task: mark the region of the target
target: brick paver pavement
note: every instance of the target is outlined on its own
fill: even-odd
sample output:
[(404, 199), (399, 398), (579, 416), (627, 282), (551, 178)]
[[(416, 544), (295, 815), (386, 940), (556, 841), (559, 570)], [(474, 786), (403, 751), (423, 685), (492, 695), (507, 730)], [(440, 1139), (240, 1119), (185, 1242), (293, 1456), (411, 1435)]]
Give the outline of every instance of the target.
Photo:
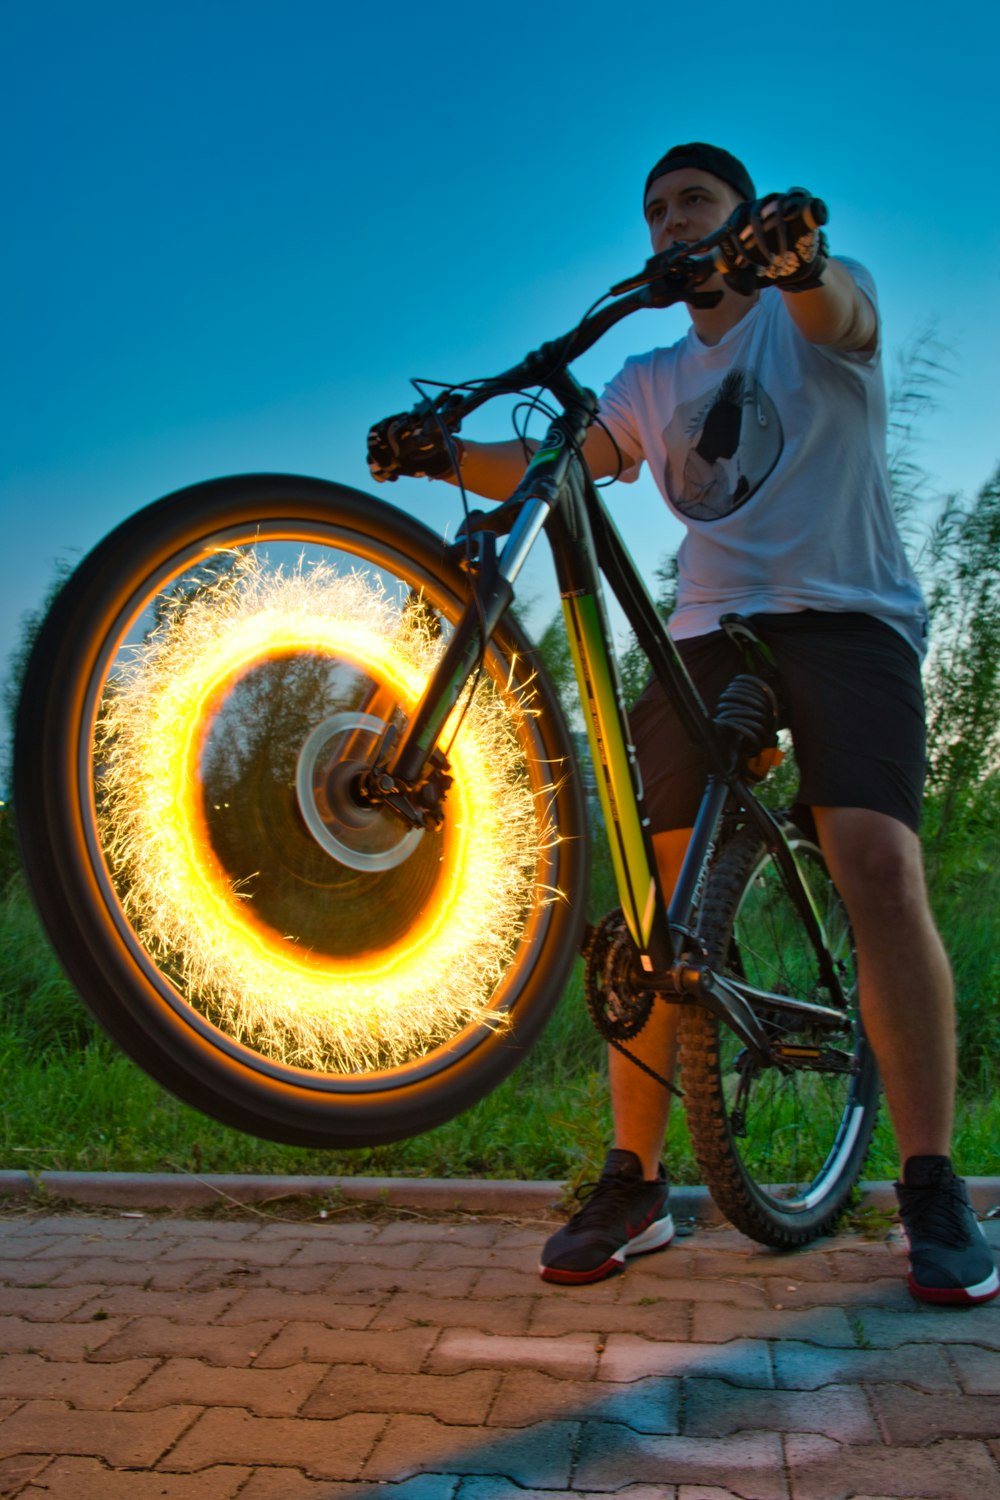
[[(1000, 1302), (969, 1311), (918, 1307), (904, 1290), (902, 1244), (844, 1234), (792, 1256), (766, 1252), (726, 1227), (701, 1228), (612, 1281), (574, 1291), (542, 1284), (534, 1268), (547, 1223), (404, 1217), (296, 1224), (266, 1213), (235, 1220), (13, 1212), (0, 1219), (0, 1495), (71, 1500), (543, 1500), (615, 1496), (630, 1500), (1000, 1500)], [(1000, 1220), (986, 1230), (1000, 1244)]]

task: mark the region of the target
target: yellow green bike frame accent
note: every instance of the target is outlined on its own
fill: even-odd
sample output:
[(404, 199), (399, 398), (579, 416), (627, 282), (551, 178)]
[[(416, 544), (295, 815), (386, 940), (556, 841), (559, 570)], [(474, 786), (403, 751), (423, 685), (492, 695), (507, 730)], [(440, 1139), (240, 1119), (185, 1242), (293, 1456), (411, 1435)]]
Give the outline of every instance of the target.
[(624, 739), (614, 670), (608, 654), (599, 603), (594, 595), (571, 593), (563, 596), (562, 605), (577, 680), (586, 690), (591, 712), (584, 714), (593, 762), (603, 770), (597, 781), (618, 889), (623, 899), (623, 911), (631, 935), (642, 956), (648, 952), (657, 901), (657, 885), (636, 803), (634, 757)]

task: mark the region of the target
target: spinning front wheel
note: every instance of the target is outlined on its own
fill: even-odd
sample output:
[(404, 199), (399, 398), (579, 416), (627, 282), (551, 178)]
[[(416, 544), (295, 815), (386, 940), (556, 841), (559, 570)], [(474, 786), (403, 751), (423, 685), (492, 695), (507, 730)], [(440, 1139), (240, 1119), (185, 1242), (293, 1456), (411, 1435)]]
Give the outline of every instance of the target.
[(356, 793), (382, 737), (405, 723), (465, 604), (467, 583), (438, 538), (410, 518), (362, 494), (318, 481), (260, 476), (198, 486), (140, 512), (97, 548), (65, 587), (43, 629), (28, 671), (18, 726), (15, 803), (31, 887), (63, 964), (98, 1018), (137, 1062), (180, 1096), (224, 1121), (272, 1138), (326, 1145), (371, 1144), (424, 1130), (473, 1103), (509, 1071), (540, 1031), (561, 990), (578, 944), (583, 905), (571, 899), (586, 871), (578, 788), (566, 726), (515, 627), (503, 627), (488, 647), (480, 688), (456, 710), (443, 738), (449, 757), (440, 828), (422, 831)]

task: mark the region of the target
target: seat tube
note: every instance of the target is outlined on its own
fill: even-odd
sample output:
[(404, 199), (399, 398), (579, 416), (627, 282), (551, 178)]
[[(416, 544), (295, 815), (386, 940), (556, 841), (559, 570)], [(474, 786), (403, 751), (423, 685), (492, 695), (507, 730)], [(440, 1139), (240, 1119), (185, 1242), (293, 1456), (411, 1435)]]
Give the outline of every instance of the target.
[(575, 670), (622, 909), (645, 972), (667, 970), (674, 957), (642, 794), (641, 777), (631, 738), (617, 665), (609, 646), (610, 632), (585, 509), (580, 503), (574, 506), (571, 521), (578, 534), (573, 538), (564, 527), (555, 528), (553, 546), (569, 643)]

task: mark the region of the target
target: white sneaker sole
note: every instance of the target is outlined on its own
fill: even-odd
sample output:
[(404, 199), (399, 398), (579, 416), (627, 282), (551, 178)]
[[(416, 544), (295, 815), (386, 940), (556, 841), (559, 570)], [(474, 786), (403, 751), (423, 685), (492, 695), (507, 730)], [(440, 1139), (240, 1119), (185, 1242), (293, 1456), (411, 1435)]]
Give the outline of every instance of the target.
[(611, 1259), (623, 1264), (626, 1257), (638, 1254), (647, 1253), (663, 1248), (670, 1244), (675, 1234), (675, 1227), (670, 1213), (663, 1218), (656, 1221), (638, 1235), (626, 1243)]

